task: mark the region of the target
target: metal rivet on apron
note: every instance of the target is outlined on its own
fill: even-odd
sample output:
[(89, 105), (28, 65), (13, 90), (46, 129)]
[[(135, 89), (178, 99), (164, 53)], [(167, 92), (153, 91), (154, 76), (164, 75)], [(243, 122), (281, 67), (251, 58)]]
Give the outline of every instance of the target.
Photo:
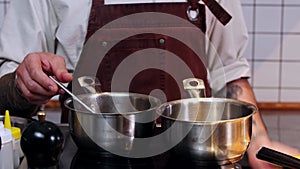
[(187, 10), (187, 15), (190, 21), (197, 21), (199, 14), (199, 9), (198, 8), (194, 9), (193, 10), (191, 5), (190, 5)]
[(165, 42), (165, 39), (161, 38), (160, 40), (159, 38), (159, 43), (162, 44), (166, 43)]
[(103, 41), (102, 44), (102, 46), (105, 46), (103, 47), (107, 46), (107, 42), (105, 41)]

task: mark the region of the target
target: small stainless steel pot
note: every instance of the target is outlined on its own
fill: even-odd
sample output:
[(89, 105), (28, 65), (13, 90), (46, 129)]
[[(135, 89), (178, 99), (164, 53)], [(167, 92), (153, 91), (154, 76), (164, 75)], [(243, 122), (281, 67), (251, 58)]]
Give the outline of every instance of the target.
[(168, 102), (163, 104), (158, 108), (157, 112), (161, 114), (163, 130), (167, 132), (166, 142), (174, 145), (174, 140), (180, 140), (178, 144), (171, 150), (178, 156), (189, 159), (192, 161), (204, 166), (217, 165), (225, 165), (234, 163), (240, 160), (246, 151), (251, 139), (252, 116), (257, 110), (255, 106), (247, 103), (235, 100), (219, 98), (191, 98)]
[(101, 156), (110, 156), (114, 154), (122, 155), (130, 153), (134, 145), (135, 138), (143, 138), (152, 136), (154, 131), (156, 115), (156, 109), (160, 104), (159, 99), (147, 95), (131, 93), (104, 93), (92, 94), (86, 94), (78, 96), (83, 102), (95, 110), (96, 114), (92, 113), (80, 107), (80, 105), (74, 105), (73, 100), (71, 99), (66, 100), (65, 105), (70, 111), (69, 118), (70, 132), (80, 151), (83, 151), (92, 154), (94, 153)]

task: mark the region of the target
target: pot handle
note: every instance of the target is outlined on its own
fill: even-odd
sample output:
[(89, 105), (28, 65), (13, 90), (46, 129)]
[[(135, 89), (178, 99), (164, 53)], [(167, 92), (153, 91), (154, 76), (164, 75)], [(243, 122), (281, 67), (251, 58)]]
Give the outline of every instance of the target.
[(277, 151), (275, 150), (264, 147), (262, 147), (258, 152), (256, 155), (257, 158), (274, 164), (278, 165), (282, 167), (294, 168), (295, 169), (300, 169), (300, 159), (294, 157)]
[(183, 82), (183, 86), (184, 88), (187, 92), (189, 96), (189, 97), (194, 98), (201, 98), (206, 97), (204, 81), (202, 79), (194, 78), (187, 78), (189, 79), (184, 79)]
[(86, 93), (90, 93), (94, 94), (98, 92), (101, 92), (101, 88), (100, 87), (101, 85), (98, 79), (96, 78), (95, 78), (88, 76), (82, 76), (78, 78), (78, 81), (80, 85), (85, 91)]

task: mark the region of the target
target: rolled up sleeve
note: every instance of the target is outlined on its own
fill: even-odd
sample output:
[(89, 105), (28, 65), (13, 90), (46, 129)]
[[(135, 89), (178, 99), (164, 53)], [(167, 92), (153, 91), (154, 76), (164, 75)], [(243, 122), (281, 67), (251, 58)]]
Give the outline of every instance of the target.
[(33, 52), (54, 52), (55, 42), (55, 33), (52, 31), (55, 30), (56, 24), (54, 12), (45, 12), (51, 10), (52, 10), (51, 5), (49, 0), (42, 1), (28, 0), (11, 0), (10, 6), (3, 22), (0, 34), (0, 77), (8, 73), (13, 72), (22, 61), (27, 54)]
[(228, 1), (224, 0), (220, 0), (220, 4), (232, 15), (232, 19), (227, 25), (223, 25), (210, 15), (209, 14), (207, 22), (208, 26), (207, 39), (207, 54), (209, 77), (210, 84), (213, 91), (217, 92), (225, 87), (227, 83), (241, 78), (250, 77), (250, 69), (249, 64), (247, 60), (244, 56), (244, 52), (247, 46), (248, 38), (248, 34), (242, 12), (241, 5), (239, 0), (232, 0)]

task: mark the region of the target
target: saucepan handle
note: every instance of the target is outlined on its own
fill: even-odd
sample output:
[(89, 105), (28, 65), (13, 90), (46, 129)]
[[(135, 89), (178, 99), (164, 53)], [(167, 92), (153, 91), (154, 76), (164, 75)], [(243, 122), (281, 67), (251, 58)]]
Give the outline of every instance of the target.
[(96, 93), (100, 93), (101, 91), (101, 87), (100, 87), (101, 85), (98, 79), (96, 78), (95, 78), (88, 76), (82, 76), (78, 78), (78, 81), (80, 85), (84, 89), (86, 93), (92, 93), (92, 94)]
[(258, 152), (256, 156), (257, 158), (274, 164), (278, 165), (282, 167), (294, 168), (295, 169), (300, 169), (300, 159), (294, 157), (283, 153), (275, 150), (264, 147), (262, 147)]
[(202, 79), (194, 78), (187, 78), (189, 79), (184, 79), (183, 82), (183, 86), (187, 93), (189, 97), (194, 98), (202, 98), (206, 97), (205, 91), (205, 87), (204, 82)]

